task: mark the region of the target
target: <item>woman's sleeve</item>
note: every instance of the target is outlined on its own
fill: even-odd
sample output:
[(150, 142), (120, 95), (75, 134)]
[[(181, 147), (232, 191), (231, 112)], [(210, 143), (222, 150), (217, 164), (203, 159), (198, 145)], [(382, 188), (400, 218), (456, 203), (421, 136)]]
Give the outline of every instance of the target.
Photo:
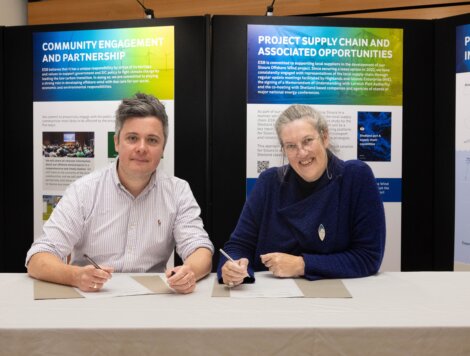
[[(254, 187), (245, 203), (235, 229), (232, 233), (229, 240), (224, 244), (224, 249), (235, 261), (241, 258), (245, 258), (249, 259), (248, 272), (251, 278), (245, 278), (245, 283), (254, 283), (254, 272), (253, 268), (254, 262), (254, 258), (257, 245), (259, 228), (262, 218), (264, 205), (266, 196), (265, 195), (269, 180), (262, 174), (258, 179)], [(218, 270), (217, 270), (219, 282), (222, 283), (221, 272), (222, 267), (227, 260), (222, 254), (219, 258)]]

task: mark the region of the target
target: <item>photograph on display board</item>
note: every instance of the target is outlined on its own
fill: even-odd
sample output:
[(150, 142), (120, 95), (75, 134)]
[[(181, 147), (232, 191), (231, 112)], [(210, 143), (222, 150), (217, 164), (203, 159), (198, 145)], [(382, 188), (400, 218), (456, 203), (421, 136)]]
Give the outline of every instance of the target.
[(368, 161), (389, 162), (391, 159), (391, 112), (368, 112), (360, 111), (358, 114), (358, 142), (357, 144), (358, 150), (357, 159), (364, 161)]
[(94, 132), (43, 132), (43, 156), (51, 158), (52, 157), (87, 158), (94, 158)]
[(114, 140), (114, 136), (115, 132), (114, 131), (112, 132), (108, 132), (107, 141), (107, 157), (110, 158), (115, 158), (119, 155), (118, 154), (115, 149)]
[(47, 221), (62, 197), (62, 195), (43, 195), (43, 221)]

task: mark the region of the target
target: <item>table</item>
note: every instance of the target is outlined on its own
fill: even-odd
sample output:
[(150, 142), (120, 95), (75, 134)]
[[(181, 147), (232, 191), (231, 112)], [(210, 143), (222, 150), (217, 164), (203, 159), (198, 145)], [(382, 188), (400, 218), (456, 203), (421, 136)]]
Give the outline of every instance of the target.
[(210, 297), (214, 278), (213, 274), (198, 283), (196, 291), (190, 295), (153, 295), (99, 299), (33, 300), (33, 280), (25, 274), (0, 274), (0, 355), (179, 355), (414, 355), (470, 355), (470, 272), (386, 272), (367, 278), (342, 280), (354, 298), (346, 299), (284, 298), (272, 299), (243, 299)]

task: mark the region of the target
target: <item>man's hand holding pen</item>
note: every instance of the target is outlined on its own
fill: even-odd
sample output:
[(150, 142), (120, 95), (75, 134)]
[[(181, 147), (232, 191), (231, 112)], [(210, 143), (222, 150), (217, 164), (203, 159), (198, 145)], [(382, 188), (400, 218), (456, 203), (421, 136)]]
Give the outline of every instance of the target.
[(177, 293), (186, 294), (190, 293), (194, 291), (196, 286), (196, 278), (194, 273), (189, 266), (185, 265), (181, 265), (167, 270), (165, 272), (167, 280), (169, 287), (176, 291)]
[(92, 259), (89, 256), (85, 255), (83, 256), (92, 264), (82, 267), (76, 267), (74, 274), (75, 286), (81, 290), (87, 292), (94, 292), (99, 291), (108, 280), (112, 277), (112, 273), (114, 269), (111, 267), (100, 266)]

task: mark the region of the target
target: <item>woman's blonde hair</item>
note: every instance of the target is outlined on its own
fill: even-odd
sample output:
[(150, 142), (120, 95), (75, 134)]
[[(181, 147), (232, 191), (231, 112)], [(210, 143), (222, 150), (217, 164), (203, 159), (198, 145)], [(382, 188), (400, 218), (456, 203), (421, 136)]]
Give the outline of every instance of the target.
[(311, 123), (314, 128), (320, 135), (322, 142), (324, 138), (324, 135), (328, 133), (328, 125), (325, 119), (320, 112), (319, 112), (312, 107), (307, 105), (295, 104), (290, 106), (282, 112), (278, 118), (275, 123), (275, 127), (278, 138), (282, 147), (283, 144), (281, 137), (281, 132), (284, 126), (289, 123), (300, 119), (304, 119)]

